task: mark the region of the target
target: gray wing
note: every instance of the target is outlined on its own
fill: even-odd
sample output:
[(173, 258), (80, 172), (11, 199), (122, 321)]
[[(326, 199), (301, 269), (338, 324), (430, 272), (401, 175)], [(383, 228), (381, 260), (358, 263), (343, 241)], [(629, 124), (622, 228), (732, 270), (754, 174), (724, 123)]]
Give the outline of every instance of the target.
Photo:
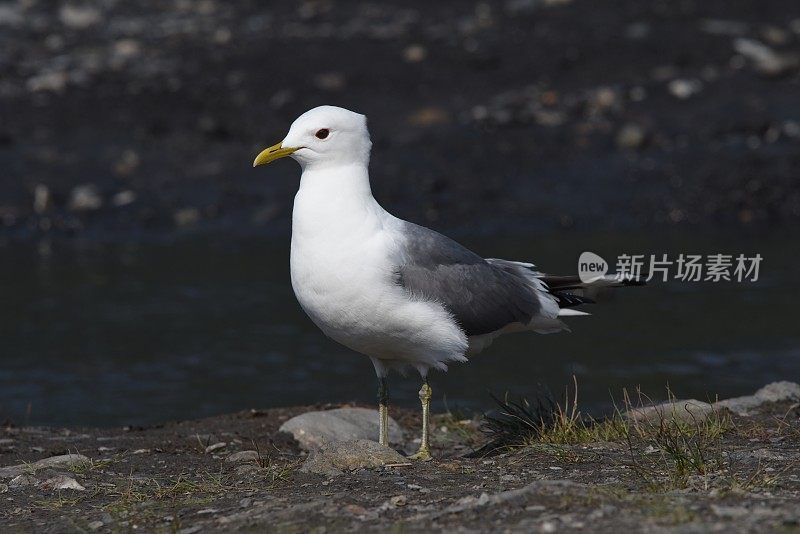
[(522, 277), (510, 270), (489, 262), (450, 239), (429, 229), (407, 222), (403, 229), (406, 237), (403, 264), (398, 266), (396, 273), (398, 283), (414, 296), (440, 302), (455, 318), (467, 336), (491, 333), (513, 323), (526, 323), (541, 310), (538, 294)]

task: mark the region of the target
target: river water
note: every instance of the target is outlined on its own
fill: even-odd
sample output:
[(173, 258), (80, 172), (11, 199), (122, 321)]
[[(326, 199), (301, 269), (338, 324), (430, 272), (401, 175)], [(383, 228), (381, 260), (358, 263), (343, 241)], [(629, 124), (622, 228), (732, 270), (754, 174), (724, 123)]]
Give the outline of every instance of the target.
[[(149, 424), (172, 419), (187, 419), (251, 408), (374, 399), (374, 373), (369, 360), (325, 338), (298, 308), (289, 283), (287, 237), (276, 238), (180, 240), (167, 243), (104, 244), (85, 242), (0, 245), (0, 416), (18, 424), (99, 425)], [(798, 237), (783, 233), (746, 236), (700, 234), (693, 232), (642, 234), (554, 234), (523, 236), (459, 237), (460, 241), (486, 256), (533, 261), (545, 272), (576, 273), (578, 254), (590, 249), (613, 263), (618, 254), (668, 254), (673, 260), (680, 253), (762, 255), (758, 282), (652, 282), (646, 287), (621, 290), (591, 308), (593, 316), (570, 319), (573, 333), (555, 335), (515, 334), (502, 337), (468, 364), (455, 364), (447, 374), (433, 374), (435, 409), (483, 410), (492, 407), (488, 392), (530, 395), (544, 386), (559, 396), (574, 374), (579, 385), (579, 405), (591, 412), (603, 412), (622, 397), (622, 390), (640, 387), (653, 398), (663, 398), (667, 384), (677, 396), (708, 399), (748, 393), (772, 380), (800, 380), (800, 330), (798, 326)], [(392, 403), (417, 406), (418, 377), (393, 376), (389, 384)]]

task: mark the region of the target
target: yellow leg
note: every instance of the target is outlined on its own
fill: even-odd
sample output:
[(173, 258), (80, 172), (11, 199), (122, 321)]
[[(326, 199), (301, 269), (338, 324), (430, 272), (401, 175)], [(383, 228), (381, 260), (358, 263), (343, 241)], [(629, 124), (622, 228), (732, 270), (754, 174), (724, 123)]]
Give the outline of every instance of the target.
[(379, 378), (378, 394), (379, 410), (379, 414), (380, 418), (379, 423), (379, 444), (388, 447), (388, 391), (386, 382), (386, 378)]
[(425, 378), (422, 386), (419, 392), (419, 396), (422, 406), (422, 434), (420, 447), (417, 453), (409, 458), (422, 461), (429, 461), (433, 458), (430, 453), (429, 442), (430, 401), (432, 396), (432, 390), (428, 383), (427, 378)]

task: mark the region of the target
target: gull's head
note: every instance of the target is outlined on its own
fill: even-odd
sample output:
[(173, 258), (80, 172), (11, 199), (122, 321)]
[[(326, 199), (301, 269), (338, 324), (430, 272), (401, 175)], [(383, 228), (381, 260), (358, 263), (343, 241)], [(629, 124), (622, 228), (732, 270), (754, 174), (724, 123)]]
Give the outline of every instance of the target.
[(340, 107), (330, 106), (320, 106), (307, 111), (293, 122), (285, 138), (280, 142), (262, 151), (255, 159), (253, 166), (263, 165), (284, 157), (289, 156), (299, 162), (303, 168), (318, 168), (357, 164), (368, 165), (371, 144), (365, 116)]

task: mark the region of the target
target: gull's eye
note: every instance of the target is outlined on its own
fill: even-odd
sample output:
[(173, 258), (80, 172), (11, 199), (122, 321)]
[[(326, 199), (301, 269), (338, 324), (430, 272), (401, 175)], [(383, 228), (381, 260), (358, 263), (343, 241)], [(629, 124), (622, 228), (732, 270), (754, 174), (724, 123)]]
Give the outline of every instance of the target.
[(318, 130), (315, 135), (318, 139), (325, 139), (328, 137), (329, 133), (329, 129), (324, 128), (319, 130)]

